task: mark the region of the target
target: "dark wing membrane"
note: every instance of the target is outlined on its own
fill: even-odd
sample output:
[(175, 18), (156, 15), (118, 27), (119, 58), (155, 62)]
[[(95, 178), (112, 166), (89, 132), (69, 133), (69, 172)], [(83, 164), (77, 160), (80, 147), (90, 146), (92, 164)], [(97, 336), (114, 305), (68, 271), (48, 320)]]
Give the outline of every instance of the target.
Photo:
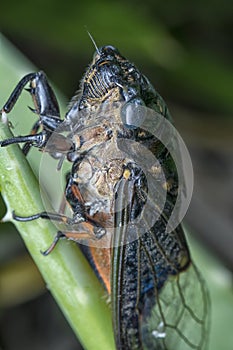
[[(117, 199), (115, 203), (115, 231), (113, 236), (111, 287), (114, 331), (118, 350), (148, 349), (153, 350), (167, 349), (169, 350), (206, 349), (206, 340), (208, 332), (208, 298), (206, 289), (197, 269), (191, 262), (182, 227), (178, 226), (172, 233), (166, 233), (166, 220), (173, 206), (167, 201), (160, 217), (150, 228), (145, 221), (144, 226), (149, 228), (142, 234), (136, 221), (136, 217), (144, 214), (142, 209), (140, 214), (138, 208), (146, 207), (143, 201), (146, 184), (142, 177), (127, 179), (122, 179), (117, 186)], [(152, 198), (147, 198), (147, 202), (152, 202)], [(144, 215), (146, 222), (148, 217)]]

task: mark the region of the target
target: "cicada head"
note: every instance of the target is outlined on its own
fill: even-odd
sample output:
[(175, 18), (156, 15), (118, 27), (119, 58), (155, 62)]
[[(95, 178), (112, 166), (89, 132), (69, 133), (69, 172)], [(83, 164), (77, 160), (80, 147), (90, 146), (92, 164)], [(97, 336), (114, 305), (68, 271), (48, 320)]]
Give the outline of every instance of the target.
[(140, 94), (142, 76), (134, 65), (124, 58), (115, 47), (109, 45), (99, 48), (94, 54), (92, 62), (87, 70), (81, 83), (81, 97), (79, 107), (81, 109), (107, 101), (115, 102), (128, 101), (141, 95)]

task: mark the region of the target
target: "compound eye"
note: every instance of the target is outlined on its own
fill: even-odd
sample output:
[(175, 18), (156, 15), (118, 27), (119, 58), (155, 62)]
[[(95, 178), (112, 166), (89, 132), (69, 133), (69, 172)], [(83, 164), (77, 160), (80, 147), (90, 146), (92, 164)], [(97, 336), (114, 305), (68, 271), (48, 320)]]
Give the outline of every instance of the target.
[(107, 51), (116, 51), (116, 48), (110, 45), (108, 45), (103, 48)]
[(100, 50), (100, 52), (104, 54), (105, 55), (114, 55), (118, 53), (118, 50), (114, 47), (110, 45), (109, 45), (102, 47)]

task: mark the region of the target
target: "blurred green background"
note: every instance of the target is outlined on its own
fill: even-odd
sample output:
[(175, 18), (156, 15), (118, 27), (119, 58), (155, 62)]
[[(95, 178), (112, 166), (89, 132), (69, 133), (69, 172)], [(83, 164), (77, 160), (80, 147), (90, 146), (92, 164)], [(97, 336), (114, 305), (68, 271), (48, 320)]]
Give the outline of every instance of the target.
[[(232, 272), (233, 268), (233, 129), (233, 98), (232, 35), (233, 29), (231, 0), (187, 1), (183, 0), (151, 1), (119, 1), (115, 2), (90, 0), (86, 2), (71, 1), (61, 2), (40, 0), (42, 1), (7, 2), (1, 3), (1, 32), (38, 68), (44, 70), (49, 78), (66, 97), (67, 103), (79, 86), (79, 82), (93, 55), (94, 48), (87, 34), (87, 30), (92, 34), (98, 46), (109, 44), (115, 46), (147, 76), (165, 100), (175, 121), (175, 125), (189, 148), (194, 167), (195, 183), (193, 199), (185, 220), (193, 235), (199, 242), (195, 260), (207, 276), (213, 299), (213, 329), (210, 350), (217, 349), (229, 350), (233, 348), (232, 328), (233, 318)], [(78, 342), (43, 284), (39, 274), (28, 256), (20, 239), (13, 227), (2, 223), (0, 230), (0, 348), (7, 350), (22, 349), (78, 349)], [(8, 98), (11, 88), (5, 92), (5, 73), (0, 71), (0, 86), (1, 104)], [(18, 55), (14, 52), (16, 62)]]

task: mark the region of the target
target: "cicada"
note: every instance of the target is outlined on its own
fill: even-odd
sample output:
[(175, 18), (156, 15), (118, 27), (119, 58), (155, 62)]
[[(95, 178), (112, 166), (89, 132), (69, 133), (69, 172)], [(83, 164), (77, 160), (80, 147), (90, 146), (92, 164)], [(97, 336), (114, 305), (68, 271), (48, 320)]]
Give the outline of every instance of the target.
[(15, 220), (24, 221), (39, 219), (50, 219), (64, 225), (63, 229), (58, 231), (52, 244), (43, 254), (48, 255), (54, 248), (61, 237), (77, 241), (110, 296), (116, 348), (120, 350), (157, 349), (177, 350), (186, 349), (207, 349), (209, 301), (204, 281), (191, 259), (183, 228), (179, 220), (168, 229), (168, 224), (176, 205), (182, 202), (179, 196), (180, 177), (178, 175), (180, 167), (173, 155), (180, 152), (173, 134), (165, 121), (172, 121), (166, 104), (147, 78), (113, 46), (104, 46), (96, 50), (92, 61), (81, 82), (79, 92), (72, 99), (64, 119), (61, 118), (57, 99), (43, 71), (26, 75), (17, 85), (2, 110), (2, 116), (10, 112), (25, 86), (29, 84), (29, 89), (34, 105), (33, 112), (37, 114), (38, 118), (29, 135), (15, 137), (1, 141), (1, 148), (16, 143), (23, 143), (23, 151), (26, 156), (32, 146), (48, 153), (59, 161), (59, 169), (66, 160), (70, 165), (66, 180), (64, 196), (70, 215), (64, 209), (59, 213), (43, 212), (24, 217), (14, 213)]

